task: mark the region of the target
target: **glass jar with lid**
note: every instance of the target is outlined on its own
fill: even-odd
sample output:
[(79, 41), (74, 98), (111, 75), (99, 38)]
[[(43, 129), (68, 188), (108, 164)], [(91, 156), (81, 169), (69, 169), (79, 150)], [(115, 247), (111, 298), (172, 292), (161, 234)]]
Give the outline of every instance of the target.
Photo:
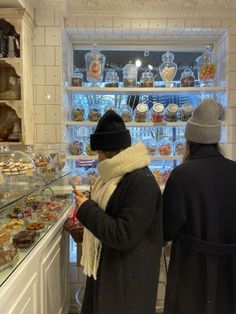
[(176, 156), (183, 155), (185, 150), (185, 140), (182, 138), (178, 138), (174, 143), (174, 155)]
[(177, 104), (173, 103), (171, 103), (167, 106), (165, 118), (167, 122), (176, 122), (178, 119), (178, 112), (179, 108)]
[(198, 79), (200, 83), (201, 86), (213, 86), (216, 74), (216, 65), (213, 60), (214, 59), (213, 52), (212, 53), (213, 48), (212, 45), (207, 45), (205, 48), (205, 50), (202, 55), (197, 58), (196, 60), (198, 67)]
[(172, 142), (167, 138), (163, 138), (158, 144), (158, 150), (160, 155), (163, 156), (168, 156), (172, 154)]
[(123, 105), (122, 107), (121, 105), (120, 112), (121, 116), (124, 122), (128, 122), (132, 121), (133, 117), (133, 112), (130, 106), (128, 105)]
[(157, 151), (157, 147), (158, 145), (157, 141), (153, 138), (149, 138), (143, 141), (143, 142), (145, 145), (150, 155), (155, 155)]
[(146, 70), (142, 73), (140, 81), (140, 86), (143, 87), (147, 88), (152, 87), (153, 87), (154, 83), (154, 76), (150, 69)]
[(115, 70), (111, 69), (110, 69), (106, 72), (105, 79), (105, 87), (119, 87), (119, 77), (116, 71), (115, 73)]
[(135, 64), (131, 63), (133, 62), (131, 61), (130, 60), (128, 64), (124, 66), (123, 71), (123, 81), (124, 87), (136, 87), (137, 83), (137, 79), (138, 69)]
[(91, 84), (95, 84), (99, 82), (102, 82), (103, 78), (103, 74), (105, 63), (106, 58), (104, 54), (100, 53), (101, 52), (97, 49), (97, 45), (95, 43), (93, 46), (93, 49), (89, 52), (85, 54), (86, 71), (87, 77), (87, 81), (93, 83)]
[(88, 116), (88, 120), (92, 122), (96, 122), (100, 119), (101, 115), (101, 112), (98, 105), (96, 104), (92, 104), (91, 106), (90, 104)]
[(193, 71), (190, 69), (189, 68), (185, 69), (181, 74), (180, 81), (180, 86), (183, 87), (194, 87), (194, 83), (195, 79)]
[(83, 74), (79, 72), (80, 73), (76, 73), (76, 75), (73, 75), (71, 79), (71, 85), (77, 87), (81, 87), (83, 84)]
[(85, 108), (83, 104), (79, 104), (77, 105), (76, 106), (76, 107), (72, 109), (71, 118), (72, 116), (72, 121), (84, 121), (85, 119)]
[(69, 152), (73, 155), (81, 155), (83, 153), (83, 149), (84, 150), (82, 141), (73, 141), (73, 142), (69, 144)]
[(49, 154), (47, 153), (36, 149), (36, 151), (33, 146), (34, 145), (28, 145), (27, 148), (26, 153), (30, 156), (33, 161), (36, 168), (38, 174), (45, 174), (51, 170), (52, 168), (52, 160)]
[(164, 105), (160, 103), (154, 103), (152, 108), (151, 111), (151, 121), (154, 123), (159, 123), (163, 121), (165, 117), (164, 112)]
[(148, 112), (148, 108), (147, 104), (143, 103), (139, 103), (136, 108), (135, 111), (135, 121), (138, 122), (146, 122), (147, 120)]
[(173, 168), (169, 166), (163, 166), (161, 169), (161, 185), (164, 186), (165, 186)]
[(180, 110), (179, 117), (181, 121), (187, 121), (192, 115), (193, 109), (193, 105), (191, 103), (187, 103), (183, 105)]
[(160, 65), (159, 70), (160, 75), (165, 84), (166, 87), (171, 87), (173, 84), (173, 80), (175, 76), (177, 71), (177, 67), (176, 63), (173, 62), (174, 58), (174, 54), (168, 51), (166, 53), (162, 55), (162, 59), (163, 63)]

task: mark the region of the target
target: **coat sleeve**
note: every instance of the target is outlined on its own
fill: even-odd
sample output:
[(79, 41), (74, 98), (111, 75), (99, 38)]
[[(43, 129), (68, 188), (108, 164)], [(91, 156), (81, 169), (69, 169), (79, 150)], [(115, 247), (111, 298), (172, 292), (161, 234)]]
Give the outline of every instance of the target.
[(165, 187), (163, 195), (163, 235), (164, 241), (172, 241), (180, 234), (181, 230), (184, 226), (187, 221), (187, 215), (185, 202), (184, 195), (175, 177), (174, 173), (172, 173), (169, 178)]
[(160, 190), (156, 183), (154, 178), (150, 177), (144, 182), (145, 176), (133, 178), (132, 182), (126, 191), (124, 197), (122, 195), (121, 207), (119, 211), (119, 215), (115, 218), (112, 217), (99, 207), (94, 201), (90, 200), (86, 201), (78, 210), (77, 215), (78, 220), (104, 244), (110, 247), (120, 250), (128, 250), (134, 246), (143, 236), (151, 224), (156, 212), (162, 210), (162, 202)]

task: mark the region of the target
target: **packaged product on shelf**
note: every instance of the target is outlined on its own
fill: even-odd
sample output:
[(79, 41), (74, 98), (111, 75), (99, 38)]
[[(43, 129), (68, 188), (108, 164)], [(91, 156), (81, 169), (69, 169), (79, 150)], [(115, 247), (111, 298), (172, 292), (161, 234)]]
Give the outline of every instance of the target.
[(167, 156), (172, 155), (172, 142), (167, 138), (163, 138), (158, 144), (158, 150), (160, 155), (163, 156)]
[(176, 140), (174, 144), (174, 155), (178, 156), (179, 155), (183, 155), (185, 150), (185, 140), (182, 138), (180, 138)]
[(176, 122), (178, 119), (178, 112), (179, 108), (177, 104), (172, 103), (167, 106), (166, 113), (165, 117), (166, 121), (171, 122)]
[(78, 105), (76, 109), (75, 107), (72, 111), (72, 120), (75, 121), (84, 121), (85, 119), (85, 110), (83, 106), (81, 104), (79, 107)]
[(151, 111), (151, 121), (155, 123), (159, 123), (163, 121), (165, 117), (164, 112), (164, 105), (160, 103), (154, 103), (152, 108)]
[(117, 73), (113, 69), (109, 69), (106, 73), (105, 78), (105, 87), (119, 87), (119, 77)]
[(187, 121), (192, 115), (193, 109), (194, 109), (192, 104), (191, 103), (188, 103), (184, 104), (181, 108), (179, 113), (179, 117), (181, 121)]
[(96, 169), (97, 168), (89, 168), (86, 173), (87, 179), (86, 177), (87, 184), (92, 185), (94, 184), (97, 177), (98, 177), (98, 173)]
[(180, 82), (180, 86), (183, 87), (194, 87), (195, 78), (194, 75), (193, 71), (190, 69), (188, 68), (184, 70), (181, 75)]
[(136, 108), (135, 111), (135, 117), (134, 117), (136, 122), (146, 122), (147, 120), (148, 111), (148, 107), (147, 104), (143, 103), (139, 103)]
[(154, 78), (153, 74), (150, 70), (146, 70), (142, 73), (140, 81), (140, 86), (146, 88), (153, 87), (154, 83)]
[(92, 122), (96, 122), (100, 119), (101, 115), (101, 111), (99, 110), (98, 105), (94, 104), (92, 105), (91, 105), (89, 109), (88, 120)]
[(121, 116), (124, 122), (128, 122), (132, 121), (133, 117), (133, 112), (130, 106), (126, 105), (122, 105), (124, 106), (121, 106), (120, 111), (121, 112)]
[(75, 141), (69, 144), (69, 152), (73, 155), (81, 155), (83, 152), (83, 143), (80, 141)]
[(102, 82), (103, 78), (103, 74), (106, 57), (97, 49), (97, 44), (93, 45), (93, 49), (89, 52), (85, 54), (86, 71), (87, 75), (87, 81), (95, 84), (99, 82)]
[(135, 64), (131, 63), (133, 62), (131, 61), (130, 60), (128, 64), (124, 66), (123, 71), (123, 81), (124, 87), (136, 87), (137, 85), (137, 79), (138, 69)]
[(81, 73), (77, 73), (76, 75), (71, 78), (71, 85), (75, 87), (81, 87), (83, 84), (83, 74)]
[(149, 138), (143, 141), (143, 142), (145, 145), (150, 155), (155, 155), (157, 151), (157, 147), (158, 145), (157, 141), (153, 138)]
[(212, 53), (213, 48), (212, 45), (207, 45), (202, 55), (196, 59), (196, 60), (198, 67), (198, 79), (200, 83), (201, 86), (213, 86), (216, 75), (216, 65), (213, 60), (213, 51)]
[(177, 65), (173, 62), (174, 58), (174, 54), (167, 51), (166, 53), (162, 55), (162, 59), (163, 63), (160, 65), (159, 70), (160, 75), (165, 84), (166, 87), (170, 87), (173, 85), (173, 81), (177, 71)]

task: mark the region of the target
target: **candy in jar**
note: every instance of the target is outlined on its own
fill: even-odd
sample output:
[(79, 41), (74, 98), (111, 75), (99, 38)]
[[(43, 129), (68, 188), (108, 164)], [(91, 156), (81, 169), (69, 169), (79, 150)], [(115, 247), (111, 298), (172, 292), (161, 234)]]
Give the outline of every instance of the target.
[(214, 62), (213, 61), (212, 45), (207, 45), (205, 48), (205, 50), (201, 56), (196, 59), (196, 61), (198, 65), (198, 79), (202, 87), (203, 86), (213, 86), (216, 74), (216, 66)]
[(173, 80), (176, 74), (177, 70), (177, 65), (173, 62), (174, 58), (174, 54), (167, 51), (166, 53), (162, 55), (162, 59), (163, 63), (160, 65), (159, 70), (160, 75), (165, 84), (166, 87), (171, 87), (173, 84)]
[(181, 75), (180, 82), (181, 87), (194, 87), (194, 83), (195, 79), (193, 71), (190, 69), (185, 69), (182, 73)]
[(166, 121), (171, 122), (176, 122), (178, 119), (178, 112), (179, 108), (176, 104), (172, 103), (167, 106), (166, 115)]
[(187, 121), (192, 115), (193, 109), (193, 105), (189, 103), (185, 103), (187, 104), (184, 104), (181, 108), (179, 116), (181, 121)]
[(69, 144), (69, 152), (73, 155), (79, 155), (83, 153), (83, 143), (79, 141), (74, 141), (74, 142)]
[(163, 154), (164, 156), (171, 155), (172, 153), (172, 143), (167, 139), (169, 138), (165, 138), (163, 139), (159, 142), (159, 146), (158, 147), (159, 153), (162, 157)]
[(155, 123), (159, 123), (163, 121), (164, 119), (164, 108), (163, 104), (159, 103), (154, 103), (151, 111), (151, 121)]
[(135, 111), (135, 121), (138, 122), (146, 122), (147, 118), (148, 108), (147, 104), (143, 103), (139, 103), (136, 108)]
[(145, 142), (143, 142), (145, 145), (150, 155), (155, 155), (155, 154), (157, 150), (157, 142), (154, 138), (150, 138), (143, 141)]
[(185, 143), (184, 139), (180, 139), (182, 138), (178, 139), (177, 139), (174, 144), (174, 155), (178, 156), (179, 155), (183, 155), (185, 150)]
[(95, 104), (94, 104), (90, 106), (88, 117), (89, 121), (93, 122), (97, 122), (100, 118), (101, 117), (101, 113), (97, 105)]

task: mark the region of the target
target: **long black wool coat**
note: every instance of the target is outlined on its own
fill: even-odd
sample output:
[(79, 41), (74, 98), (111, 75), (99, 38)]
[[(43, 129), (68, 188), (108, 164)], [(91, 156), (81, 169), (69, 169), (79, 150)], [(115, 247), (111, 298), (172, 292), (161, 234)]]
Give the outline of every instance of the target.
[(122, 178), (109, 201), (105, 213), (93, 200), (88, 200), (79, 208), (77, 216), (78, 220), (98, 238), (103, 243), (102, 252), (98, 271), (97, 280), (87, 277), (86, 286), (82, 308), (82, 314), (154, 314), (157, 295), (157, 290), (162, 242), (162, 198), (160, 190), (153, 176), (148, 168), (144, 167), (127, 174)]
[(223, 157), (212, 145), (204, 145), (192, 156), (189, 161), (175, 168), (168, 180), (163, 197), (164, 240), (173, 242), (169, 268), (164, 314), (236, 314), (236, 163)]

